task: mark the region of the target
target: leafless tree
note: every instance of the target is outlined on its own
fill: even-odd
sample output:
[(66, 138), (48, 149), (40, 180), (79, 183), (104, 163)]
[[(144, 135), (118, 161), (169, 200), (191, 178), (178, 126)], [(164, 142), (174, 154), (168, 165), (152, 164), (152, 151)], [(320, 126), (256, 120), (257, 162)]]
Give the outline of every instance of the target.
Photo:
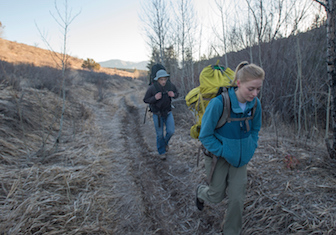
[(158, 50), (159, 54), (159, 61), (155, 61), (165, 65), (165, 52), (166, 42), (168, 35), (170, 31), (170, 15), (168, 9), (166, 0), (151, 0), (149, 1), (143, 1), (142, 6), (142, 11), (139, 16), (141, 20), (144, 24), (143, 29), (148, 39), (148, 44), (152, 50)]
[(253, 52), (252, 48), (255, 44), (255, 37), (256, 39), (255, 32), (256, 32), (253, 28), (251, 16), (251, 12), (249, 10), (247, 13), (247, 19), (243, 24), (241, 27), (239, 21), (237, 21), (232, 32), (236, 45), (235, 43), (235, 48), (236, 50), (240, 50), (246, 48), (248, 48), (249, 55), (250, 59), (250, 63), (254, 63)]
[(2, 37), (3, 31), (3, 30), (5, 26), (4, 27), (1, 21), (0, 22), (0, 37)]
[(325, 8), (327, 15), (327, 66), (328, 76), (329, 94), (329, 98), (327, 98), (331, 100), (331, 121), (333, 134), (333, 138), (326, 138), (326, 144), (329, 154), (332, 159), (336, 159), (336, 53), (335, 49), (336, 49), (335, 43), (336, 35), (336, 0), (313, 0)]
[[(176, 5), (176, 12), (175, 10), (176, 18), (175, 31), (177, 32), (177, 36), (180, 54), (181, 62), (181, 83), (182, 87), (181, 92), (184, 93), (184, 91), (189, 90), (195, 86), (193, 66), (193, 56), (195, 45), (195, 37), (194, 37), (196, 30), (196, 21), (194, 8), (193, 4), (191, 0), (179, 0)], [(186, 87), (185, 81), (187, 78), (191, 78), (191, 87)]]
[[(279, 10), (278, 18), (274, 32), (270, 29), (269, 40), (272, 41), (275, 39), (277, 34), (287, 36), (289, 36), (285, 34), (296, 35), (300, 32), (300, 26), (303, 20), (306, 16), (308, 11), (311, 6), (311, 2), (305, 1), (299, 1), (288, 2), (281, 0), (281, 3), (279, 0), (279, 7), (280, 9), (285, 7), (289, 10)], [(305, 127), (307, 127), (307, 118), (302, 118), (302, 114), (306, 114), (307, 107), (303, 105), (305, 97), (303, 91), (303, 73), (302, 68), (303, 70), (302, 62), (303, 64), (302, 51), (300, 41), (300, 37), (296, 36), (296, 63), (297, 67), (296, 86), (294, 94), (294, 100), (293, 104), (294, 106), (295, 130), (299, 138), (302, 128), (302, 120), (305, 120)], [(281, 21), (286, 26), (285, 29), (290, 28), (290, 30), (284, 30)], [(281, 15), (286, 15), (282, 20)], [(309, 128), (305, 128), (306, 132)], [(291, 18), (291, 21), (287, 20)]]
[[(300, 40), (298, 36), (296, 39), (297, 45), (296, 49), (297, 69), (297, 73), (296, 86), (294, 96), (294, 110), (298, 110), (298, 117), (296, 117), (296, 111), (294, 114), (296, 121), (295, 119), (295, 123), (297, 123), (297, 127), (296, 129), (299, 136), (301, 129), (301, 113), (303, 100), (302, 83), (302, 58), (300, 44)], [(296, 100), (297, 98), (297, 94), (299, 94), (298, 97), (298, 106)], [(298, 108), (296, 107), (297, 105), (298, 107)]]
[(58, 133), (54, 143), (55, 151), (57, 151), (58, 146), (62, 133), (64, 115), (65, 109), (66, 93), (66, 89), (65, 84), (66, 74), (65, 74), (68, 64), (69, 55), (67, 53), (67, 39), (70, 25), (73, 21), (80, 13), (73, 15), (71, 9), (69, 9), (68, 1), (64, 0), (63, 9), (62, 11), (57, 4), (56, 0), (55, 0), (54, 5), (55, 5), (56, 15), (50, 12), (51, 15), (59, 26), (63, 33), (63, 45), (62, 50), (60, 54), (56, 53), (45, 37), (43, 35), (38, 27), (37, 27), (41, 35), (42, 39), (48, 47), (52, 53), (54, 61), (59, 65), (61, 69), (62, 83), (61, 93), (62, 101), (62, 108), (59, 123), (60, 121), (60, 125)]
[(215, 1), (216, 9), (219, 14), (220, 22), (220, 26), (216, 25), (218, 24), (213, 25), (213, 31), (216, 36), (220, 41), (222, 45), (223, 49), (223, 53), (225, 62), (225, 67), (228, 67), (228, 59), (227, 55), (228, 51), (228, 40), (230, 28), (230, 23), (233, 21), (230, 21), (231, 16), (230, 15), (231, 10), (232, 12), (233, 6), (234, 1), (216, 0)]
[(257, 34), (257, 38), (259, 51), (259, 64), (262, 68), (263, 66), (263, 64), (261, 52), (261, 42), (262, 44), (264, 34), (266, 29), (265, 24), (265, 10), (263, 4), (264, 4), (263, 0), (258, 0), (258, 1), (255, 8), (252, 4), (252, 0), (246, 0), (247, 5), (248, 3), (248, 8), (252, 14), (254, 21), (255, 29)]
[(263, 67), (263, 62), (261, 49), (260, 44), (266, 42), (271, 42), (277, 39), (285, 37), (298, 32), (299, 24), (304, 20), (307, 15), (308, 11), (311, 6), (311, 1), (307, 0), (298, 1), (290, 0), (279, 0), (275, 1), (271, 0), (245, 0), (247, 4), (249, 11), (251, 12), (255, 28), (256, 35), (257, 37), (256, 41), (259, 48), (259, 59), (258, 63)]

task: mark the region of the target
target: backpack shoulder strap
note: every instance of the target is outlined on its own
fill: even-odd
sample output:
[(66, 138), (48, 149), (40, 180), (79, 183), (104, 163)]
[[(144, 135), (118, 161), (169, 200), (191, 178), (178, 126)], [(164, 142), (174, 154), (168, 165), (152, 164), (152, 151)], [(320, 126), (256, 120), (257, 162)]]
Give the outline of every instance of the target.
[(221, 116), (217, 124), (216, 129), (220, 128), (228, 121), (245, 121), (245, 122), (247, 126), (247, 131), (251, 130), (250, 129), (248, 121), (253, 119), (254, 118), (257, 106), (257, 99), (255, 102), (253, 107), (251, 111), (251, 115), (250, 117), (240, 118), (230, 118), (231, 104), (227, 89), (227, 88), (224, 87), (222, 92), (221, 95), (223, 103), (223, 111)]
[(228, 118), (227, 122), (228, 121), (245, 121), (245, 125), (246, 125), (247, 132), (251, 131), (250, 130), (249, 122), (248, 121), (253, 119), (255, 115), (255, 113), (257, 106), (257, 100), (256, 100), (253, 107), (251, 111), (251, 115), (250, 117), (234, 118)]
[(223, 92), (221, 94), (222, 99), (223, 103), (223, 111), (221, 116), (217, 124), (216, 129), (220, 128), (226, 123), (228, 118), (230, 117), (231, 105), (231, 104), (227, 88), (225, 87), (223, 87)]
[(255, 115), (255, 113), (257, 106), (257, 100), (256, 100), (254, 105), (251, 111), (251, 116), (245, 119), (245, 124), (248, 132), (249, 131), (250, 131), (249, 121), (248, 123), (248, 121), (253, 119)]
[(155, 88), (156, 92), (156, 93), (161, 91), (160, 85), (159, 85), (157, 81), (154, 81), (153, 84)]
[(253, 119), (254, 118), (257, 106), (258, 102), (257, 104), (257, 100), (255, 100), (255, 103), (251, 111), (252, 112), (251, 115), (251, 119)]
[(258, 104), (257, 100), (256, 100), (252, 109), (252, 116), (251, 114), (252, 118), (254, 118), (254, 115), (257, 108)]

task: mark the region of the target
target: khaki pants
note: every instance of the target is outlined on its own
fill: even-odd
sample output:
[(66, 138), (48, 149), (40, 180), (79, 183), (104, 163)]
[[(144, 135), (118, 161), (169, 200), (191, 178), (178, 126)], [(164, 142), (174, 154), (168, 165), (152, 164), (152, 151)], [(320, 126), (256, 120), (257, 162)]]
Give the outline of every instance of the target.
[[(220, 157), (218, 160), (209, 186), (201, 185), (198, 189), (198, 198), (206, 202), (214, 203), (218, 203), (222, 201), (227, 194), (228, 198), (228, 207), (226, 212), (224, 224), (223, 231), (225, 235), (239, 235), (242, 227), (242, 216), (244, 207), (244, 203), (246, 191), (247, 178), (247, 174), (246, 165), (240, 168), (236, 168), (230, 165), (224, 158)], [(209, 175), (211, 168), (212, 158), (205, 155), (205, 167), (207, 175)]]

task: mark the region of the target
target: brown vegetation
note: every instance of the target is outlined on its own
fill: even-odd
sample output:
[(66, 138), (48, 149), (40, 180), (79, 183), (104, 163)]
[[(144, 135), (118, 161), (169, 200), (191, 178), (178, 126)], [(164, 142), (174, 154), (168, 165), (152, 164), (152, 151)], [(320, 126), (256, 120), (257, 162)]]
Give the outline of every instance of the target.
[[(204, 162), (196, 166), (199, 142), (189, 137), (189, 129), (194, 119), (182, 100), (174, 102), (174, 113), (176, 125), (176, 132), (171, 141), (170, 151), (166, 161), (162, 161), (157, 157), (153, 123), (149, 114), (144, 124), (145, 103), (141, 102), (148, 84), (138, 80), (79, 70), (71, 70), (67, 75), (67, 100), (63, 131), (58, 151), (52, 151), (51, 145), (59, 128), (58, 120), (61, 106), (57, 78), (59, 71), (48, 68), (50, 79), (39, 83), (33, 79), (37, 76), (39, 81), (47, 74), (47, 69), (28, 66), (16, 67), (1, 60), (0, 108), (1, 113), (0, 142), (0, 231), (5, 234), (219, 234), (225, 210), (226, 200), (218, 205), (206, 204), (204, 211), (199, 212), (194, 205), (195, 190), (198, 184), (205, 183)], [(336, 162), (329, 159), (323, 144), (317, 139), (295, 139), (288, 130), (289, 126), (277, 126), (278, 134), (274, 133), (275, 125), (269, 125), (262, 128), (258, 149), (248, 168), (248, 184), (244, 215), (243, 234), (336, 234), (335, 206), (336, 178), (335, 172)], [(1, 75), (5, 69), (6, 76)]]

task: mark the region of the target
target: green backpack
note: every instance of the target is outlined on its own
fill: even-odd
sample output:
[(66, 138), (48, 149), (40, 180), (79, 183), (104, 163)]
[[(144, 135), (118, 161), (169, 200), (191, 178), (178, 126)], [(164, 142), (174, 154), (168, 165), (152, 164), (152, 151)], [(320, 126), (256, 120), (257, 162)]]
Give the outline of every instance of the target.
[(202, 118), (204, 114), (205, 110), (211, 99), (220, 95), (221, 95), (223, 102), (224, 107), (223, 112), (217, 124), (216, 129), (222, 127), (226, 122), (237, 121), (244, 121), (248, 123), (248, 119), (249, 120), (253, 119), (256, 107), (257, 102), (256, 102), (252, 111), (251, 117), (245, 118), (230, 118), (231, 106), (230, 99), (228, 93), (228, 88), (237, 86), (236, 84), (232, 84), (235, 74), (230, 68), (226, 68), (220, 65), (219, 64), (219, 59), (215, 65), (209, 65), (204, 68), (201, 72), (199, 77), (200, 85), (192, 90), (186, 95), (185, 100), (188, 107), (194, 114), (196, 120), (194, 125), (191, 127), (190, 132), (191, 138), (198, 139), (201, 127)]

